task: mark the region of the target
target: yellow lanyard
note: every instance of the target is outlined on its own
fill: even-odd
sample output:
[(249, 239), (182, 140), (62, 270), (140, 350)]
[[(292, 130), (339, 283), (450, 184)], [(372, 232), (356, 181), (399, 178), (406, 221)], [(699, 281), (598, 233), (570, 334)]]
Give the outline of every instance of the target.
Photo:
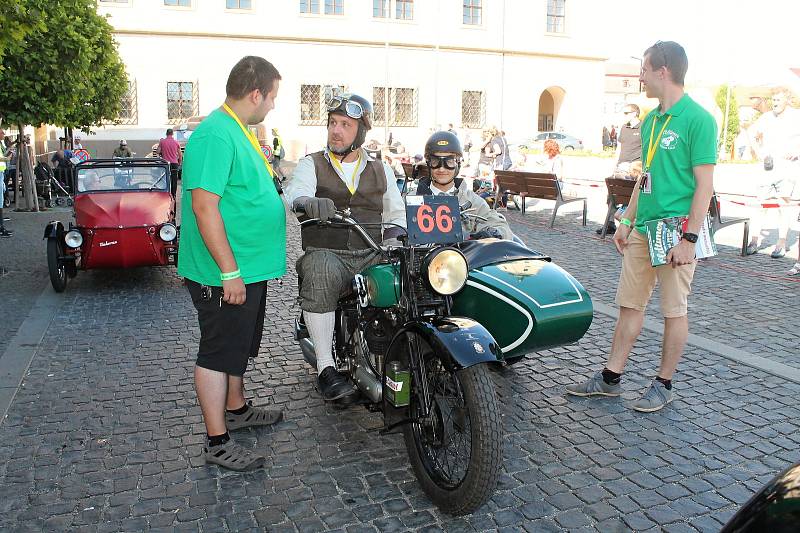
[(269, 177), (273, 177), (274, 175), (270, 164), (266, 156), (263, 152), (257, 140), (249, 129), (245, 127), (236, 114), (226, 103), (223, 103), (223, 108), (237, 123), (245, 135), (252, 146), (256, 150), (263, 160), (269, 173)]
[[(359, 169), (361, 160), (361, 155), (359, 151), (359, 155), (349, 183), (346, 182), (346, 185), (352, 195), (355, 191), (355, 179)], [(333, 165), (341, 172), (342, 176), (344, 176), (344, 170), (341, 164), (337, 158), (332, 155), (328, 155)]]
[(644, 170), (642, 171), (647, 172), (650, 167), (655, 154), (660, 143), (660, 140), (664, 132), (667, 125), (671, 119), (673, 115), (669, 115), (659, 133), (655, 143), (653, 143), (653, 136), (656, 122), (656, 118), (654, 117), (651, 129), (651, 135), (648, 143), (648, 147), (646, 160)]

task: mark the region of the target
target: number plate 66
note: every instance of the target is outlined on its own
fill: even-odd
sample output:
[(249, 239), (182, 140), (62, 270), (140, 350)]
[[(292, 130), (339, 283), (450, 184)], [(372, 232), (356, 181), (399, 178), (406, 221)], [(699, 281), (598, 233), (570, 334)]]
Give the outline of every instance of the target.
[(463, 235), (457, 196), (407, 196), (406, 214), (409, 243), (414, 244), (449, 243), (455, 243), (463, 240)]

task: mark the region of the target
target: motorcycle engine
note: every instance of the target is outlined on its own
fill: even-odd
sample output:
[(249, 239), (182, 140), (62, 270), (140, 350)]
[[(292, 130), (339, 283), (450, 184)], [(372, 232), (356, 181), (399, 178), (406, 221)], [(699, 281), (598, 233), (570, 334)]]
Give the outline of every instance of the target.
[(370, 352), (375, 355), (383, 356), (388, 348), (390, 338), (385, 329), (382, 325), (379, 320), (372, 320), (367, 325), (364, 332), (365, 339), (367, 343)]

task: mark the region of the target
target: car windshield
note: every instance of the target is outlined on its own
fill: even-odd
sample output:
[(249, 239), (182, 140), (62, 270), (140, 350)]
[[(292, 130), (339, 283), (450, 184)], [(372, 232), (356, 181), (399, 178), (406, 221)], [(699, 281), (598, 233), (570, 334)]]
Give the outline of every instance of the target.
[(79, 169), (77, 177), (77, 192), (100, 191), (151, 190), (167, 190), (168, 181), (166, 171), (163, 167), (125, 167), (94, 168)]

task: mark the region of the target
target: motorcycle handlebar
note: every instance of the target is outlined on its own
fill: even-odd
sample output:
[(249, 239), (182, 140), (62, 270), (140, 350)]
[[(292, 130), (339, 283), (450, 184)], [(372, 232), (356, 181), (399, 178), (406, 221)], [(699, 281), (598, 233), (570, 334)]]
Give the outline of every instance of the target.
[[(375, 242), (373, 238), (365, 231), (357, 221), (350, 217), (349, 210), (346, 211), (336, 210), (333, 217), (327, 221), (322, 221), (318, 218), (310, 218), (299, 223), (301, 228), (312, 225), (325, 224), (332, 222), (349, 225), (362, 237), (369, 247), (378, 252), (384, 252), (388, 249)], [(305, 209), (303, 205), (299, 205), (294, 208), (295, 213), (301, 214), (305, 214)]]

